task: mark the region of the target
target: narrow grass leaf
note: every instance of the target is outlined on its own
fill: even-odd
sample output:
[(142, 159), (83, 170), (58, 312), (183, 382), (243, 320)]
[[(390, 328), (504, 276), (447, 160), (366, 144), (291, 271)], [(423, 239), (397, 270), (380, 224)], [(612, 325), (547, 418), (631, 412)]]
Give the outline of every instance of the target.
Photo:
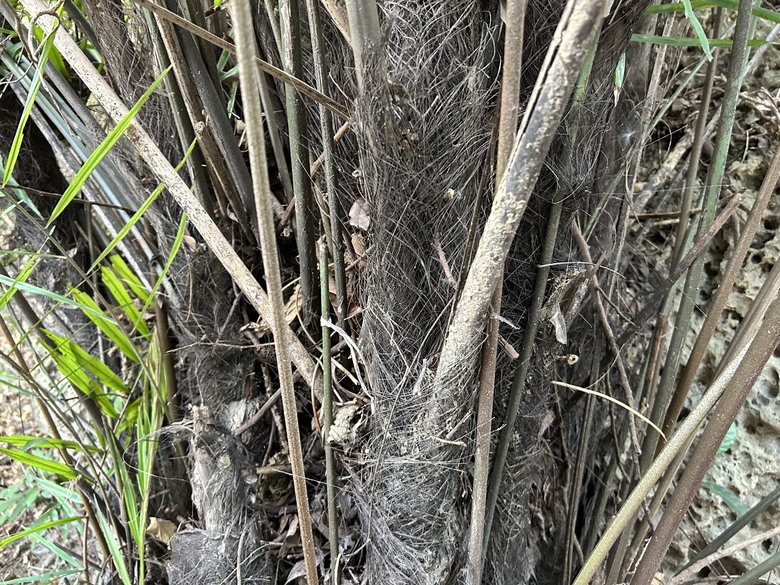
[(46, 335), (59, 346), (67, 346), (69, 353), (72, 354), (77, 363), (95, 377), (103, 384), (114, 390), (126, 395), (129, 391), (118, 375), (101, 361), (87, 352), (77, 344), (66, 338), (57, 335), (49, 331), (45, 331)]
[(0, 448), (0, 453), (4, 454), (13, 459), (25, 465), (34, 467), (48, 473), (52, 473), (69, 480), (76, 479), (77, 475), (74, 470), (65, 464), (16, 449)]
[(13, 585), (29, 583), (36, 583), (40, 582), (49, 583), (54, 583), (59, 582), (64, 577), (75, 575), (82, 573), (83, 569), (74, 570), (63, 570), (55, 571), (43, 574), (23, 577), (0, 582), (0, 585)]
[(77, 516), (44, 522), (40, 524), (13, 534), (1, 540), (0, 541), (0, 548), (4, 547), (12, 542), (33, 534), (53, 527), (70, 523), (77, 521), (83, 520), (83, 516)]
[(78, 443), (79, 442), (48, 437), (41, 437), (26, 435), (12, 435), (10, 436), (0, 436), (0, 443), (7, 443), (19, 447), (23, 447), (27, 450), (34, 448), (70, 449), (79, 450), (86, 450), (94, 452), (102, 451), (94, 446), (87, 445), (83, 446)]
[(79, 303), (79, 302), (40, 287), (24, 282), (17, 282), (13, 279), (4, 275), (0, 275), (0, 283), (10, 287), (15, 286), (21, 291), (41, 296), (49, 299), (55, 302), (81, 309), (91, 320), (112, 321), (112, 319), (104, 314), (93, 302), (90, 306)]
[(745, 514), (746, 508), (737, 495), (729, 488), (725, 486), (711, 482), (703, 481), (701, 486), (721, 498), (728, 507), (739, 516)]
[(0, 311), (4, 308), (19, 288), (18, 284), (26, 282), (32, 272), (40, 261), (40, 257), (36, 254), (27, 261), (22, 269), (14, 280), (14, 284), (8, 287), (7, 289), (0, 298)]
[(59, 344), (57, 336), (45, 330), (46, 335), (58, 344), (55, 349), (45, 348), (56, 364), (61, 374), (82, 393), (94, 400), (105, 415), (111, 418), (117, 418), (118, 414), (112, 402), (97, 382), (86, 373), (71, 350), (71, 345), (66, 341)]
[[(631, 38), (632, 41), (637, 42), (682, 47), (692, 47), (701, 45), (697, 39), (686, 37), (668, 37), (656, 35), (634, 34)], [(729, 39), (709, 39), (710, 46), (717, 47), (731, 47), (733, 42)], [(775, 42), (771, 42), (760, 39), (750, 39), (747, 44), (752, 47), (756, 47), (768, 44), (776, 44)]]
[(149, 300), (150, 294), (140, 280), (119, 254), (111, 256), (110, 261), (112, 267), (117, 274), (130, 289), (135, 296), (145, 303)]
[[(59, 546), (55, 542), (56, 538), (51, 540), (36, 532), (29, 536), (30, 540), (46, 548), (66, 563), (74, 567), (81, 567), (82, 565), (81, 561), (75, 556)], [(77, 527), (80, 524), (76, 524)]]
[(41, 54), (38, 65), (26, 98), (24, 108), (15, 133), (13, 140), (9, 149), (2, 180), (2, 185), (4, 188), (11, 178), (23, 141), (25, 128), (40, 89), (43, 77), (43, 72), (51, 52), (55, 35), (50, 33), (44, 41)]
[(712, 60), (712, 54), (710, 50), (710, 44), (705, 32), (695, 13), (691, 4), (691, 0), (682, 0), (685, 15), (691, 24), (699, 41), (701, 47), (708, 61)]
[[(739, 7), (739, 0), (691, 0), (690, 5), (695, 9), (703, 9), (719, 7), (737, 11)], [(645, 14), (654, 14), (684, 11), (684, 5), (681, 3), (657, 4), (650, 6), (645, 10)], [(752, 10), (752, 14), (757, 17), (764, 20), (775, 23), (780, 23), (780, 12), (759, 6), (754, 6)]]
[[(106, 247), (93, 263), (88, 272), (91, 272), (109, 254), (115, 249), (119, 242), (123, 240), (152, 204), (162, 192), (165, 187), (165, 183), (161, 183), (155, 189), (128, 221), (126, 225), (121, 228), (117, 234)], [(184, 156), (181, 162), (177, 165), (176, 170), (179, 171), (186, 162), (197, 143), (197, 139), (194, 139)], [(146, 302), (146, 298), (141, 299)]]
[(119, 328), (113, 319), (109, 317), (102, 311), (91, 297), (85, 293), (74, 288), (71, 292), (76, 302), (76, 305), (83, 309), (85, 314), (116, 347), (129, 359), (136, 363), (141, 363), (134, 345), (127, 335)]
[(130, 576), (120, 542), (112, 527), (105, 517), (101, 509), (98, 506), (95, 510), (100, 528), (106, 542), (112, 560), (117, 573), (120, 578), (123, 585), (134, 585)]
[(101, 268), (101, 278), (104, 284), (118, 303), (120, 310), (125, 314), (135, 330), (145, 338), (149, 337), (150, 331), (144, 319), (141, 311), (135, 306), (134, 301), (122, 281), (112, 269), (105, 266)]
[(155, 80), (128, 112), (87, 159), (68, 187), (53, 211), (49, 219), (49, 225), (58, 217), (81, 190), (86, 181), (94, 170), (129, 127), (133, 119), (170, 70), (172, 66), (168, 66)]

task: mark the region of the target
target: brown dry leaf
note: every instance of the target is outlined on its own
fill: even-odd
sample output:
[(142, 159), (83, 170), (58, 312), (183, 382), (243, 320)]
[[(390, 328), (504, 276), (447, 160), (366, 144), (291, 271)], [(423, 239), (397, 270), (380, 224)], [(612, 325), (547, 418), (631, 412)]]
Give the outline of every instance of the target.
[(153, 537), (168, 546), (172, 537), (177, 533), (177, 526), (174, 522), (167, 520), (154, 517), (150, 517), (148, 526), (146, 530), (146, 534)]

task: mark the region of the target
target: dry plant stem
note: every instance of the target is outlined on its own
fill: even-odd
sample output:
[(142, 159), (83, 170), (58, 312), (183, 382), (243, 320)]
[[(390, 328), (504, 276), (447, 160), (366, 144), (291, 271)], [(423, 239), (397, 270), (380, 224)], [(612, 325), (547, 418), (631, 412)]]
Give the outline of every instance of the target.
[[(692, 145), (690, 150), (687, 173), (683, 192), (678, 225), (675, 234), (675, 248), (672, 258), (674, 263), (683, 257), (685, 250), (683, 244), (688, 227), (694, 192), (698, 173), (701, 154), (706, 137), (705, 133), (715, 75), (717, 68), (719, 51), (715, 50), (713, 54), (713, 58), (708, 64), (703, 85)], [(722, 9), (716, 9), (713, 25), (713, 38), (718, 38)]]
[[(312, 385), (317, 383), (317, 374), (314, 361), (286, 324), (282, 329), (276, 329), (270, 316), (271, 308), (266, 293), (177, 173), (161, 152), (154, 141), (143, 129), (137, 121), (132, 121), (126, 136), (160, 181), (165, 183), (171, 193), (210, 248), (260, 315), (272, 325), (275, 339), (283, 335), (289, 340), (292, 359), (307, 384)], [(63, 29), (58, 28), (54, 43), (77, 75), (115, 121), (120, 120), (129, 111), (86, 57), (75, 42)], [(24, 7), (31, 14), (43, 13), (48, 8), (38, 0), (23, 0)], [(48, 15), (42, 15), (37, 22), (48, 32), (54, 28), (54, 19)]]
[[(711, 223), (714, 217), (723, 179), (737, 103), (746, 63), (747, 52), (747, 39), (750, 27), (752, 0), (740, 0), (729, 68), (727, 88), (724, 96), (715, 144), (715, 149), (705, 186), (704, 208), (698, 230), (698, 237), (702, 236)], [(661, 379), (650, 417), (655, 424), (660, 425), (670, 402), (680, 362), (682, 358), (683, 343), (689, 329), (695, 302), (701, 285), (705, 257), (695, 259), (687, 276)], [(644, 472), (648, 467), (655, 453), (659, 438), (658, 433), (652, 429), (648, 429), (643, 446), (641, 471)]]
[(743, 359), (739, 363), (733, 378), (723, 394), (686, 467), (647, 548), (644, 553), (632, 581), (632, 585), (645, 585), (651, 583), (654, 576), (682, 519), (687, 511), (726, 433), (769, 358), (780, 342), (780, 297), (776, 293), (771, 299), (771, 303), (761, 326)]
[(721, 547), (744, 527), (753, 521), (780, 497), (780, 485), (744, 514), (742, 515), (715, 539), (693, 557), (683, 569), (685, 571), (701, 560), (714, 554), (718, 554)]
[[(333, 397), (331, 361), (331, 345), (330, 330), (323, 324), (322, 333), (323, 402), (322, 400), (323, 421), (322, 437), (326, 461), (326, 482), (328, 525), (328, 533), (330, 553), (330, 564), (331, 582), (338, 585), (338, 529), (336, 481), (336, 468), (335, 455), (329, 439), (329, 434), (333, 419)], [(321, 314), (324, 319), (329, 319), (330, 315), (328, 263), (327, 245), (323, 236), (320, 245), (320, 288)]]
[[(485, 560), (485, 506), (490, 470), (490, 454), (494, 393), (499, 330), (499, 320), (491, 317), (487, 323), (487, 338), (482, 348), (479, 385), (473, 488), (468, 554), (468, 580), (473, 585), (481, 585), (483, 568)], [(496, 177), (502, 176), (510, 155), (516, 131), (520, 91), (523, 36), (527, 0), (508, 0), (505, 14), (504, 57), (502, 73), (498, 138)], [(491, 312), (496, 316), (500, 315), (503, 277), (499, 275), (491, 303)]]
[[(317, 102), (322, 103), (333, 112), (345, 120), (349, 119), (349, 113), (343, 106), (328, 96), (324, 95), (304, 82), (292, 76), (261, 59), (256, 57), (256, 65), (262, 71), (285, 83), (293, 86), (302, 94)], [(133, 3), (140, 5), (163, 18), (177, 25), (196, 36), (232, 54), (236, 54), (236, 47), (221, 38), (206, 30), (193, 24), (180, 16), (156, 4), (150, 0), (133, 0)]]
[[(257, 49), (255, 43), (251, 8), (248, 0), (234, 0), (231, 5), (238, 56), (239, 73), (243, 103), (247, 124), (247, 135), (253, 184), (255, 190), (257, 217), (265, 275), (268, 285), (274, 331), (285, 332), (286, 326), (281, 277), (272, 210), (272, 198), (269, 184), (263, 127), (263, 114), (257, 89), (259, 72), (254, 65)], [(276, 355), (289, 451), (305, 565), (307, 582), (311, 585), (318, 583), (314, 545), (296, 407), (296, 402), (287, 337), (283, 334), (275, 337)]]
[[(321, 104), (319, 108), (320, 122), (320, 129), (323, 146), (322, 158), (324, 163), (325, 181), (327, 196), (330, 233), (330, 244), (334, 267), (334, 278), (336, 286), (336, 305), (335, 309), (338, 325), (348, 333), (347, 316), (348, 308), (342, 230), (341, 211), (338, 194), (338, 186), (333, 157), (334, 139), (332, 114)], [(306, 0), (312, 48), (316, 83), (318, 90), (323, 92), (327, 89), (328, 73), (318, 0)], [(329, 294), (329, 287), (323, 292), (319, 294)], [(313, 168), (310, 176), (314, 176)]]
[[(299, 283), (302, 302), (301, 310), (302, 322), (306, 325), (313, 323), (316, 311), (318, 294), (317, 279), (317, 264), (315, 254), (315, 226), (314, 215), (317, 210), (313, 197), (311, 180), (308, 174), (309, 166), (309, 151), (307, 131), (307, 115), (300, 95), (292, 86), (285, 86), (285, 98), (293, 185), (295, 204), (295, 235), (299, 261)], [(280, 22), (282, 34), (283, 56), (282, 60), (286, 71), (295, 78), (301, 78), (303, 74), (300, 19), (297, 0), (280, 0), (279, 5)]]
[(618, 340), (617, 344), (620, 348), (633, 336), (636, 331), (642, 327), (657, 309), (657, 305), (676, 282), (691, 266), (707, 247), (709, 243), (737, 209), (743, 198), (743, 194), (736, 194), (702, 236), (696, 239), (694, 244), (686, 255), (670, 273), (657, 291), (647, 299), (644, 307), (631, 322)]
[(473, 262), (469, 270), (466, 282), (441, 352), (440, 361), (434, 381), (434, 390), (444, 409), (448, 408), (454, 387), (461, 385), (464, 368), (464, 356), (472, 355), (481, 342), (491, 299), (511, 243), (571, 94), (591, 43), (602, 21), (606, 1), (599, 0), (594, 2), (568, 2), (564, 11), (516, 139), (513, 150), (498, 189)]
[(688, 440), (691, 435), (696, 432), (710, 410), (721, 396), (743, 361), (747, 360), (750, 353), (755, 354), (754, 346), (743, 346), (737, 355), (716, 378), (696, 406), (681, 424), (677, 431), (667, 442), (664, 447), (624, 502), (610, 525), (599, 540), (572, 585), (587, 585), (609, 553), (613, 545), (624, 531), (633, 521), (645, 498)]
[(674, 577), (668, 581), (666, 585), (681, 585), (686, 581), (690, 579), (694, 579), (699, 571), (718, 560), (730, 556), (736, 552), (754, 544), (770, 539), (780, 534), (780, 527), (775, 528), (761, 533), (722, 550), (718, 550), (692, 565), (687, 569), (679, 573)]
[(520, 406), (520, 401), (530, 367), (543, 302), (562, 209), (562, 202), (558, 201), (551, 205), (542, 251), (539, 258), (539, 264), (527, 322), (523, 335), (517, 369), (515, 371), (506, 410), (506, 417), (503, 424), (496, 449), (489, 484), (485, 515), (485, 543), (489, 545), (489, 540), (509, 448)]
[(754, 203), (731, 258), (715, 295), (708, 307), (707, 314), (677, 386), (677, 389), (667, 410), (662, 429), (667, 434), (673, 427), (683, 407), (687, 394), (705, 354), (727, 302), (733, 286), (774, 191), (780, 179), (780, 144), (778, 144), (771, 164), (765, 176), (757, 198)]
[[(195, 138), (195, 132), (185, 104), (184, 97), (174, 80), (167, 76), (163, 81), (165, 90), (169, 97), (170, 107), (179, 141), (180, 152), (187, 152), (190, 145)], [(202, 152), (197, 148), (192, 150), (186, 161), (186, 165), (194, 191), (203, 207), (210, 213), (214, 208), (214, 201), (209, 189), (206, 174), (206, 163)], [(162, 23), (156, 23), (154, 15), (148, 11), (144, 11), (144, 16), (153, 44), (153, 49), (160, 71), (167, 69), (171, 64), (162, 36)], [(166, 21), (165, 26), (169, 26)]]
[[(195, 38), (178, 28), (175, 32), (181, 55), (187, 63), (181, 75), (191, 83), (197, 93), (200, 106), (193, 112), (204, 123), (195, 125), (196, 134), (200, 140), (210, 139), (219, 153), (210, 157), (210, 163), (223, 165), (227, 174), (222, 180), (228, 198), (233, 211), (237, 217), (248, 240), (253, 243), (256, 239), (253, 223), (254, 217), (251, 176), (235, 137), (233, 125), (228, 117), (217, 74), (211, 75), (207, 64), (210, 51), (202, 53)], [(173, 0), (166, 0), (169, 6), (175, 5)], [(280, 205), (274, 198), (276, 207)]]

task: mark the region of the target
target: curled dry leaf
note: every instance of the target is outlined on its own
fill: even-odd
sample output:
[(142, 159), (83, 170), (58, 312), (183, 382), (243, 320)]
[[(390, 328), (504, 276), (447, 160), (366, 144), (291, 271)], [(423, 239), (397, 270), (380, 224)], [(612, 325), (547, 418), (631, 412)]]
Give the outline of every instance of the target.
[(362, 230), (367, 231), (370, 225), (370, 218), (368, 206), (365, 200), (361, 197), (354, 202), (349, 212), (349, 222), (352, 226)]

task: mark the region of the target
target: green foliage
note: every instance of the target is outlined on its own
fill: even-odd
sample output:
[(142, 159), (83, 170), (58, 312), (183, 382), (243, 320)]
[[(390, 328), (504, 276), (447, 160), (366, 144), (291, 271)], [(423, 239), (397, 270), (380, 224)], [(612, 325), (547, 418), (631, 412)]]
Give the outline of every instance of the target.
[(701, 484), (702, 488), (706, 489), (721, 498), (728, 507), (739, 516), (743, 515), (746, 511), (746, 508), (734, 491), (725, 486), (711, 482), (703, 481)]
[(144, 104), (163, 80), (171, 68), (169, 67), (155, 80), (128, 112), (93, 152), (76, 175), (63, 195), (49, 218), (50, 225), (65, 209), (81, 190), (89, 176), (128, 129), (133, 119)]

